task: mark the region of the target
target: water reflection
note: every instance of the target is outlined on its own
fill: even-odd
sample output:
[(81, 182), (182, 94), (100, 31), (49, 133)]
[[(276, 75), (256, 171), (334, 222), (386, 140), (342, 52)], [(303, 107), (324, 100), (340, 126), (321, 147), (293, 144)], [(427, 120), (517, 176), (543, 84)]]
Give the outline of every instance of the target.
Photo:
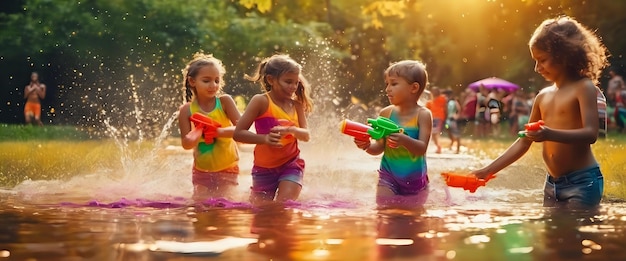
[(382, 211), (378, 214), (377, 221), (377, 227), (376, 250), (377, 260), (387, 260), (394, 259), (427, 256), (434, 254), (435, 237), (432, 232), (437, 231), (442, 228), (442, 220), (434, 217), (427, 218), (421, 217), (423, 209), (411, 211), (399, 211), (394, 213), (393, 211)]

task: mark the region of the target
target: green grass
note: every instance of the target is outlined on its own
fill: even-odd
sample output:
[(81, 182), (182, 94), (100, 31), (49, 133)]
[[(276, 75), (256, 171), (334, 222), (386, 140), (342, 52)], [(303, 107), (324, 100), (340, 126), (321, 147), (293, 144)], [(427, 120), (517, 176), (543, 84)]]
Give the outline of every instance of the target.
[[(99, 169), (119, 169), (121, 164), (120, 158), (124, 157), (124, 153), (131, 155), (140, 154), (155, 147), (152, 141), (144, 141), (139, 144), (130, 142), (123, 153), (112, 139), (91, 139), (88, 134), (73, 127), (65, 126), (46, 126), (42, 128), (29, 126), (7, 125), (0, 125), (0, 187), (12, 187), (27, 179), (57, 179), (61, 180), (84, 173), (94, 173)], [(626, 135), (611, 133), (608, 138), (600, 138), (592, 148), (595, 156), (600, 164), (605, 180), (605, 197), (610, 200), (626, 200), (626, 173), (623, 169), (626, 165)], [(469, 149), (468, 153), (481, 158), (494, 159), (504, 151), (513, 142), (513, 138), (481, 139), (472, 139), (464, 137), (462, 143)], [(541, 154), (541, 146), (535, 144), (528, 153), (520, 160), (520, 164), (526, 166), (535, 166), (545, 170)]]
[(15, 141), (38, 140), (85, 140), (91, 138), (90, 134), (86, 131), (74, 126), (65, 126), (45, 125), (42, 127), (29, 125), (0, 124), (0, 141)]

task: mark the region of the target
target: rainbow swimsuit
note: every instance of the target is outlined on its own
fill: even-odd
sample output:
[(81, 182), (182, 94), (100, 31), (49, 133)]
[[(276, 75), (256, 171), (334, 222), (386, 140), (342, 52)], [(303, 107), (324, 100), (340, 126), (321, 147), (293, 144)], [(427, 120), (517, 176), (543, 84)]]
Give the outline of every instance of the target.
[[(216, 137), (213, 143), (209, 144), (205, 144), (203, 136), (194, 150), (194, 169), (204, 172), (231, 172), (238, 173), (238, 162), (239, 158), (238, 151), (236, 144), (232, 138), (220, 137)], [(221, 105), (220, 99), (216, 97), (215, 104), (215, 108), (209, 112), (205, 112), (201, 109), (196, 100), (193, 100), (190, 105), (190, 116), (198, 112), (203, 114), (220, 123), (222, 127), (226, 127), (233, 126), (229, 118), (228, 118)]]
[[(425, 154), (417, 156), (411, 153), (405, 147), (391, 148), (386, 145), (379, 170), (379, 186), (384, 186), (390, 188), (396, 195), (413, 195), (418, 193), (424, 189), (428, 184), (427, 167)], [(406, 122), (400, 122), (395, 112), (393, 110), (389, 118), (404, 129), (404, 133), (415, 139), (419, 138), (418, 116)]]

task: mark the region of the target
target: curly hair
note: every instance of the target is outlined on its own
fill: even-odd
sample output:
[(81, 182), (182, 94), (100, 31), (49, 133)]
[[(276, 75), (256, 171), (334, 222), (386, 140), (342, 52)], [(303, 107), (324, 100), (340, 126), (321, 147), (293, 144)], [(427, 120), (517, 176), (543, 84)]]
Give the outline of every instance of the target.
[(601, 73), (602, 69), (608, 66), (608, 54), (606, 48), (596, 34), (580, 23), (573, 18), (566, 16), (559, 17), (545, 20), (536, 29), (529, 41), (529, 47), (538, 49), (548, 53), (559, 63), (563, 65), (566, 70), (567, 76), (576, 79), (587, 77), (597, 84)]

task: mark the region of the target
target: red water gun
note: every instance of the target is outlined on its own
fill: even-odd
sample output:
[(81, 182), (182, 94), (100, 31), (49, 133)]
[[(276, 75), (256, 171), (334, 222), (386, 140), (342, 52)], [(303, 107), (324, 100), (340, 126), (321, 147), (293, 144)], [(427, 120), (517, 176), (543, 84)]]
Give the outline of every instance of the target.
[(370, 130), (374, 130), (371, 126), (357, 122), (346, 119), (344, 119), (341, 124), (340, 129), (342, 133), (353, 137), (357, 139), (358, 140), (365, 141), (369, 141), (371, 136), (368, 132)]
[(195, 113), (190, 117), (190, 121), (194, 123), (195, 129), (192, 131), (198, 133), (198, 136), (201, 132), (204, 136), (204, 140), (206, 144), (210, 144), (214, 142), (214, 140), (217, 136), (217, 129), (221, 127), (220, 123), (212, 119), (207, 116), (200, 113)]
[(467, 190), (471, 193), (474, 193), (477, 189), (477, 188), (481, 186), (485, 186), (487, 181), (491, 179), (495, 178), (495, 174), (491, 174), (484, 179), (480, 179), (473, 175), (467, 175), (456, 173), (446, 172), (441, 173), (444, 180), (448, 186), (453, 187), (464, 188), (462, 189)]
[(542, 126), (545, 124), (543, 120), (538, 120), (540, 121), (525, 124), (524, 127), (525, 127), (525, 131), (522, 131), (518, 132), (518, 137), (524, 137), (526, 136), (526, 132), (531, 131), (536, 131), (541, 129), (541, 125)]

